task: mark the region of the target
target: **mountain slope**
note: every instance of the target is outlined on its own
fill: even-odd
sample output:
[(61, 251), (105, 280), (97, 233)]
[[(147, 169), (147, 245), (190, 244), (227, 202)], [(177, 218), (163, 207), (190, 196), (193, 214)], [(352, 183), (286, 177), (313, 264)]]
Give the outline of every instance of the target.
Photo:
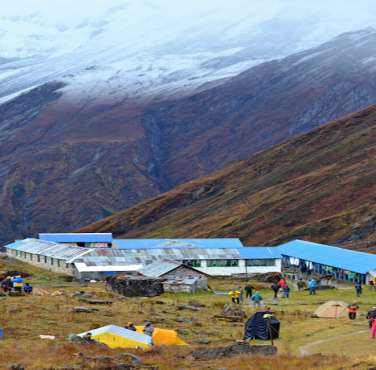
[[(126, 208), (189, 180), (206, 175), (232, 162), (249, 156), (342, 115), (359, 109), (376, 101), (376, 32), (373, 28), (343, 35), (319, 47), (282, 59), (261, 64), (239, 75), (212, 85), (200, 85), (199, 91), (187, 91), (182, 87), (175, 89), (173, 98), (159, 95), (155, 98), (128, 93), (122, 82), (127, 74), (120, 74), (118, 81), (111, 77), (108, 86), (111, 99), (99, 93), (103, 87), (100, 82), (95, 88), (85, 82), (92, 72), (94, 82), (103, 69), (95, 66), (84, 68), (84, 73), (39, 85), (0, 104), (0, 214), (0, 242), (44, 231), (64, 231), (75, 229)], [(78, 80), (83, 90), (72, 90), (71, 78)], [(10, 88), (15, 80), (9, 77)]]
[(366, 248), (368, 244), (362, 242), (376, 239), (376, 105), (331, 123), (295, 139), (228, 167), (212, 176), (193, 181), (155, 198), (82, 229), (81, 231), (111, 231), (121, 237), (187, 237), (238, 236), (247, 244), (275, 243), (294, 238), (306, 238), (320, 242), (353, 243), (360, 248)]

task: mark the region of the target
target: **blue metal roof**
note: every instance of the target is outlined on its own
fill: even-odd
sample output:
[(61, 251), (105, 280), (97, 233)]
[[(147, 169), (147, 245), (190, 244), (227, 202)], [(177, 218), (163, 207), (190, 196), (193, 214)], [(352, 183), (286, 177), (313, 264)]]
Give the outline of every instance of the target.
[(189, 248), (227, 248), (225, 249), (234, 248), (242, 248), (243, 244), (241, 243), (240, 239), (236, 238), (212, 238), (210, 239), (114, 239), (113, 242), (118, 248), (123, 249), (148, 249), (175, 248), (173, 249), (182, 248), (186, 249)]
[(290, 242), (283, 244), (278, 247), (280, 254), (285, 256), (299, 258), (308, 261), (343, 269), (350, 271), (364, 274), (376, 268), (376, 255), (362, 252), (359, 252), (347, 249), (326, 245), (300, 240), (295, 240)]
[(277, 247), (248, 247), (244, 247), (239, 249), (240, 257), (243, 259), (277, 259), (281, 258), (281, 256)]
[(39, 239), (58, 243), (111, 243), (113, 239), (111, 233), (41, 233), (39, 235)]

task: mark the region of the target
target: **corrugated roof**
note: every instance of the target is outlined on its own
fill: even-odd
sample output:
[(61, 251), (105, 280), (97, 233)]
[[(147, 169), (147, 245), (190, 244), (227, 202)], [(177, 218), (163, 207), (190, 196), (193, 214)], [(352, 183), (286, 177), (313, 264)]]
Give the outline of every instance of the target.
[(156, 261), (165, 260), (171, 260), (176, 261), (200, 259), (240, 259), (239, 249), (228, 249), (210, 248), (206, 249), (202, 248), (179, 248), (173, 249), (169, 248), (155, 249), (112, 249), (94, 249), (89, 253), (82, 257), (82, 261), (89, 265), (111, 265), (132, 264), (136, 264), (140, 263), (145, 264), (150, 264)]
[(155, 262), (144, 267), (137, 272), (140, 272), (142, 275), (146, 276), (151, 277), (159, 277), (183, 265), (183, 263), (182, 262), (174, 261), (161, 261), (159, 262)]
[(118, 248), (123, 249), (143, 249), (166, 248), (242, 248), (243, 244), (241, 243), (240, 239), (236, 238), (213, 238), (209, 239), (114, 239), (113, 242)]
[(302, 259), (308, 261), (330, 266), (343, 269), (350, 271), (364, 274), (376, 268), (376, 255), (362, 252), (359, 252), (347, 249), (300, 240), (296, 240), (280, 245), (278, 248), (281, 255)]
[(39, 233), (39, 239), (58, 243), (111, 243), (113, 239), (111, 233)]
[(89, 252), (91, 249), (86, 248), (70, 246), (37, 239), (24, 239), (24, 240), (4, 246), (8, 249), (20, 251), (54, 258), (69, 261), (75, 258), (81, 256), (85, 252)]
[(245, 247), (238, 250), (242, 259), (277, 259), (281, 258), (281, 256), (277, 247)]

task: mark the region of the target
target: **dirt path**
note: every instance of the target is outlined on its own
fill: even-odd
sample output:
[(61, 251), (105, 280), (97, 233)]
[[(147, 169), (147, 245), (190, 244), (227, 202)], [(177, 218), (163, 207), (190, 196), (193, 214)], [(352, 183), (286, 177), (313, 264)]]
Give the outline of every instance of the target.
[(332, 342), (334, 340), (349, 336), (366, 333), (370, 330), (360, 330), (362, 331), (353, 332), (339, 335), (329, 338), (312, 342), (305, 345), (299, 347), (299, 351), (302, 356), (306, 356), (312, 354), (312, 352), (308, 349), (316, 345), (328, 342)]

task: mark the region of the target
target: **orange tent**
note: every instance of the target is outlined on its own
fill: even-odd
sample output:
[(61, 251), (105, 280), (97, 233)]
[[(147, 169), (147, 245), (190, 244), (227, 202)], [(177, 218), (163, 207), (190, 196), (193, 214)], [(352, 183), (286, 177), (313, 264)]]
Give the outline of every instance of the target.
[[(180, 338), (175, 330), (171, 330), (158, 328), (155, 328), (152, 337), (154, 345), (158, 346), (167, 345), (188, 345), (187, 343)], [(137, 332), (143, 333), (144, 326), (136, 326)]]

